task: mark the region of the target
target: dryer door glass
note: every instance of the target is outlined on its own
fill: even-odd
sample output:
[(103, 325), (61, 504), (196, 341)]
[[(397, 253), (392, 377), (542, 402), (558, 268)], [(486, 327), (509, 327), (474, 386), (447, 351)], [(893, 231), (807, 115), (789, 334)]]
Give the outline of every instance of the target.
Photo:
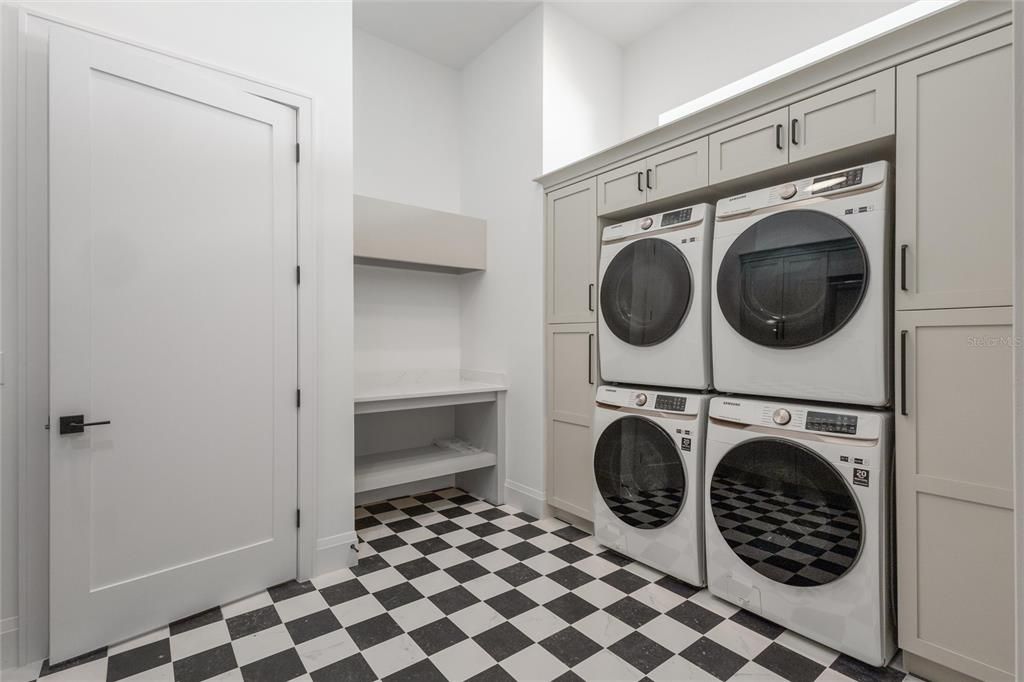
[(862, 518), (853, 492), (837, 469), (810, 449), (789, 441), (773, 439), (757, 439), (740, 444), (728, 452), (716, 468), (711, 479), (710, 500), (715, 521), (722, 535), (737, 556), (759, 573), (775, 581), (791, 586), (816, 586), (832, 582), (847, 572), (856, 561), (862, 546)]
[(802, 347), (821, 341), (837, 331), (851, 319), (863, 298), (868, 278), (868, 261), (862, 245), (852, 230), (836, 217), (814, 210), (793, 210), (770, 215), (752, 225), (736, 237), (722, 259), (717, 280), (717, 292), (720, 309), (732, 327), (748, 340), (764, 346), (784, 348)]
[(595, 447), (594, 469), (598, 489), (609, 509), (621, 520), (631, 526), (642, 529), (654, 529), (668, 524), (679, 512), (684, 504), (686, 479), (679, 450), (668, 433), (651, 421), (638, 417), (627, 416), (615, 421), (604, 430)]
[(600, 304), (603, 317), (611, 332), (619, 339), (634, 346), (651, 346), (665, 341), (677, 331), (685, 318), (691, 302), (692, 284), (690, 269), (685, 257), (676, 247), (663, 239), (647, 238), (629, 244), (613, 257), (601, 281)]

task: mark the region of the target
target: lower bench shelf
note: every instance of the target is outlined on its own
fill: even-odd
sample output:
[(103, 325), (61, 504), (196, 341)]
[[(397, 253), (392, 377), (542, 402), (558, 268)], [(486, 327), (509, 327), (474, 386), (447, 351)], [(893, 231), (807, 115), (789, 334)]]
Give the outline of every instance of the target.
[(495, 466), (497, 462), (497, 454), (486, 451), (465, 451), (433, 445), (382, 453), (362, 455), (356, 458), (355, 469), (355, 492), (358, 493), (443, 476)]

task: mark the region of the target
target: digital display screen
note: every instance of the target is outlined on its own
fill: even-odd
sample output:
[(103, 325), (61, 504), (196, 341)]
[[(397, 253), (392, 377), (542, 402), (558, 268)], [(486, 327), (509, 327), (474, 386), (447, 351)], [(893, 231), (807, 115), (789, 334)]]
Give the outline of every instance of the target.
[(856, 416), (812, 411), (808, 411), (806, 417), (805, 426), (807, 430), (813, 431), (852, 434), (856, 434), (858, 418)]
[(666, 213), (662, 215), (660, 227), (665, 227), (687, 222), (691, 219), (692, 211), (691, 207)]

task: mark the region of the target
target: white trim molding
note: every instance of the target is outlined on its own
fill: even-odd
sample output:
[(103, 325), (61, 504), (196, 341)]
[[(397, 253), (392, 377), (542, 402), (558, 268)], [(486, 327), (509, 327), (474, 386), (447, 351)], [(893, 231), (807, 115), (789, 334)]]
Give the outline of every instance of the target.
[(18, 616), (13, 616), (0, 620), (0, 669), (6, 670), (6, 669), (18, 667), (19, 663), (18, 656)]
[(357, 545), (358, 539), (355, 530), (319, 539), (316, 544), (316, 555), (314, 565), (314, 575), (319, 576), (355, 565), (358, 559)]
[(505, 485), (506, 496), (505, 503), (513, 507), (517, 508), (538, 518), (550, 516), (546, 501), (546, 495), (544, 491), (537, 490), (511, 480), (506, 480)]

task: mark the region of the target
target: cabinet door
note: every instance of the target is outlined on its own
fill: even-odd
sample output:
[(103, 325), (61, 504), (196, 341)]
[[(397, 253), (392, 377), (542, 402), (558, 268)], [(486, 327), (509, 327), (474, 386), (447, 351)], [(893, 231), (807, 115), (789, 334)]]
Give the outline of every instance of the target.
[(642, 160), (602, 174), (597, 178), (598, 190), (598, 213), (602, 215), (616, 211), (640, 205), (646, 202), (647, 190), (645, 173), (646, 169), (646, 162)]
[(896, 373), (898, 384), (896, 423), (896, 485), (899, 645), (907, 651), (981, 680), (1013, 680), (1014, 660), (1013, 365), (1012, 307), (896, 312)]
[(928, 55), (897, 68), (896, 241), (896, 306), (897, 310), (1010, 305), (1012, 301), (1012, 188), (1013, 164), (1011, 28), (1007, 27)]
[(646, 161), (645, 183), (649, 180), (647, 200), (653, 201), (708, 186), (708, 139), (704, 137), (649, 157)]
[(548, 503), (586, 519), (592, 520), (592, 490), (593, 480), (591, 428), (597, 379), (596, 358), (596, 326), (592, 324), (548, 325), (548, 328), (548, 499)]
[(599, 241), (596, 207), (596, 180), (590, 179), (548, 194), (546, 207), (548, 288), (547, 297), (547, 321), (552, 323), (595, 322), (597, 261)]
[(895, 134), (895, 69), (889, 69), (791, 105), (789, 111), (790, 162), (796, 161)]
[(784, 165), (788, 162), (788, 109), (783, 108), (715, 133), (709, 137), (709, 179), (712, 184)]

